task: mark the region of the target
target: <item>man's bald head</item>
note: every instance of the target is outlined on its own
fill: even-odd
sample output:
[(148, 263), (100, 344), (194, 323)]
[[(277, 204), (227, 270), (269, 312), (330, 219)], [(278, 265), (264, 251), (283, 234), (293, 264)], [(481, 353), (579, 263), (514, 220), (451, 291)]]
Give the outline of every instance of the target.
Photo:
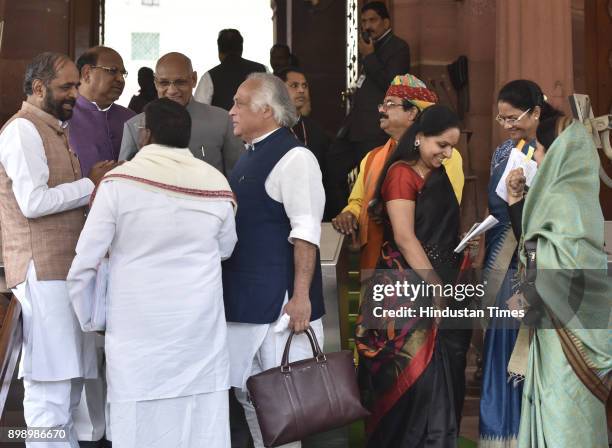
[(155, 84), (159, 98), (168, 98), (184, 106), (188, 104), (192, 97), (192, 91), (195, 87), (197, 82), (197, 74), (193, 69), (191, 59), (181, 53), (176, 52), (172, 52), (164, 55), (157, 61), (155, 69)]
[(193, 69), (192, 63), (190, 58), (183, 54), (179, 52), (170, 52), (160, 57), (156, 64), (155, 70), (157, 72), (160, 66), (164, 68), (168, 66), (177, 66), (191, 72)]
[(79, 71), (81, 79), (81, 85), (79, 89), (79, 93), (90, 101), (95, 102), (99, 107), (104, 108), (108, 107), (119, 98), (123, 91), (125, 84), (124, 76), (128, 75), (125, 69), (123, 60), (117, 51), (111, 48), (102, 46), (96, 46), (85, 51), (77, 60), (77, 67)]

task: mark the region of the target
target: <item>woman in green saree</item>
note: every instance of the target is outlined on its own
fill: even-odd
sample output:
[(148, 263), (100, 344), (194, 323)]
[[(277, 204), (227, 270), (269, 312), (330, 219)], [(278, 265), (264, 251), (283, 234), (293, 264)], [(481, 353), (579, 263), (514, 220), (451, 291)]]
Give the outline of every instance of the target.
[[(537, 273), (534, 286), (541, 301), (539, 321), (530, 329), (530, 339), (524, 386), (518, 446), (522, 448), (609, 447), (605, 403), (610, 390), (610, 372), (612, 368), (611, 334), (609, 327), (612, 304), (612, 278), (607, 276), (607, 256), (603, 249), (603, 217), (599, 200), (599, 158), (591, 137), (582, 124), (575, 122), (560, 134), (563, 121), (556, 119), (554, 123), (541, 122), (538, 134), (538, 150), (535, 157), (540, 167), (524, 203), (520, 255), (523, 267), (527, 262), (526, 242), (536, 241)], [(553, 141), (549, 134), (560, 133)]]

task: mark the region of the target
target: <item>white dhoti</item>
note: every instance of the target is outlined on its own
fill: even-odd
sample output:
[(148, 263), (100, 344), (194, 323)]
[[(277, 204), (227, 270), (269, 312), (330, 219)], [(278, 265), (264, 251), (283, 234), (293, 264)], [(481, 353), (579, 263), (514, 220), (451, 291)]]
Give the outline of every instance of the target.
[(111, 403), (111, 424), (113, 436), (113, 448), (230, 448), (230, 442), (228, 390), (167, 399)]
[(104, 436), (108, 440), (112, 440), (110, 432), (109, 411), (109, 406), (106, 399), (106, 393), (107, 389), (105, 371), (104, 342), (104, 336), (96, 333), (85, 333), (84, 338), (93, 338), (95, 346), (97, 361), (98, 378), (94, 379), (85, 379), (83, 385), (83, 391), (80, 402), (73, 415), (75, 429), (80, 441), (100, 441)]
[(78, 437), (72, 421), (72, 414), (78, 405), (80, 399), (83, 382), (81, 378), (61, 381), (36, 381), (23, 378), (24, 388), (24, 417), (28, 428), (45, 430), (52, 429), (64, 429), (66, 436), (65, 440), (59, 441), (46, 441), (26, 442), (26, 448), (79, 448)]
[(95, 347), (84, 339), (82, 331), (70, 304), (65, 281), (38, 281), (33, 263), (30, 263), (26, 281), (16, 286), (12, 291), (21, 304), (23, 321), (23, 344), (19, 372), (19, 377), (24, 379), (24, 417), (28, 427), (42, 429), (64, 427), (69, 440), (63, 442), (41, 441), (26, 443), (28, 447), (40, 448), (79, 447), (71, 415), (79, 402), (83, 383), (82, 378), (95, 378), (97, 374), (95, 360)]
[[(235, 389), (236, 397), (244, 408), (246, 418), (254, 443), (255, 448), (264, 448), (263, 440), (259, 426), (255, 409), (247, 397), (246, 384), (248, 377), (269, 369), (280, 366), (283, 353), (290, 331), (286, 329), (278, 333), (274, 331), (275, 324), (264, 324), (228, 323), (228, 344), (230, 355), (230, 383)], [(308, 337), (304, 333), (293, 337), (288, 360), (292, 362), (314, 357)], [(314, 331), (320, 346), (324, 345), (324, 338), (322, 320), (318, 319), (309, 323)], [(283, 445), (282, 448), (301, 448), (301, 441)]]

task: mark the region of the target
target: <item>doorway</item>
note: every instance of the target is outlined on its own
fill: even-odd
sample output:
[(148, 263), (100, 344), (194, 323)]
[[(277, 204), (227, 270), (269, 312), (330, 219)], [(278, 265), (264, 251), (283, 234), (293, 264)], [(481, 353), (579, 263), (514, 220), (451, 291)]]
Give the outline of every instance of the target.
[(123, 94), (117, 102), (126, 107), (132, 95), (138, 93), (137, 72), (140, 67), (149, 67), (154, 69), (155, 63), (160, 56), (171, 51), (178, 51), (190, 57), (199, 77), (210, 69), (219, 64), (217, 45), (218, 31), (227, 28), (238, 28), (244, 39), (244, 48), (243, 57), (269, 66), (269, 51), (273, 43), (273, 32), (272, 11), (269, 0), (234, 0), (223, 2), (210, 2), (198, 0), (105, 0), (103, 45), (113, 48), (120, 53), (129, 74)]

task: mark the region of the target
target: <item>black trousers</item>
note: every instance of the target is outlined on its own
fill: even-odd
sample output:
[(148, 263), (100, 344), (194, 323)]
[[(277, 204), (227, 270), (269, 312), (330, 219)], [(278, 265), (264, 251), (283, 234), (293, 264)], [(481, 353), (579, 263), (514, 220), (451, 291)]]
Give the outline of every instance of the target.
[(325, 183), (327, 187), (326, 194), (326, 218), (329, 220), (337, 215), (346, 205), (350, 192), (348, 188), (347, 176), (352, 169), (358, 165), (366, 154), (371, 150), (386, 143), (387, 139), (383, 136), (373, 139), (362, 141), (351, 141), (346, 138), (339, 138), (331, 145), (326, 157), (327, 178)]
[(231, 440), (231, 448), (249, 448), (253, 446), (249, 428), (244, 414), (244, 410), (241, 404), (239, 403), (234, 394), (234, 388), (230, 388), (229, 395), (230, 424)]

